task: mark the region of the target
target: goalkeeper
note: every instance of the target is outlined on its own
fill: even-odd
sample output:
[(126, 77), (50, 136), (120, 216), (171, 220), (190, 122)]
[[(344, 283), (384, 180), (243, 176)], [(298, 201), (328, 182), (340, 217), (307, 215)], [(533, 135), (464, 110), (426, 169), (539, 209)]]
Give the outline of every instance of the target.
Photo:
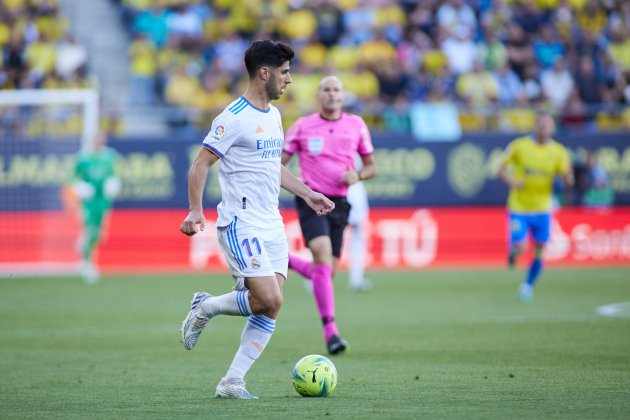
[(99, 273), (93, 261), (93, 251), (100, 241), (104, 219), (111, 209), (114, 198), (120, 193), (121, 183), (115, 172), (115, 162), (118, 154), (112, 149), (106, 146), (107, 138), (105, 133), (99, 132), (95, 138), (93, 151), (88, 153), (84, 152), (79, 153), (76, 160), (73, 175), (72, 184), (74, 192), (81, 202), (81, 218), (83, 231), (78, 244), (82, 257), (81, 273), (85, 281), (90, 284), (96, 283), (99, 278)]

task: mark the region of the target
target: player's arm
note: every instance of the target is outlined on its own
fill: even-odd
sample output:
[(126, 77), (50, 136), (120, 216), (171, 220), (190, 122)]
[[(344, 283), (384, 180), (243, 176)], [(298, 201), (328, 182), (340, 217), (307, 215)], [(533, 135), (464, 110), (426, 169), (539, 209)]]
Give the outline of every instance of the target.
[(281, 160), (282, 165), (286, 165), (291, 159), (293, 155), (283, 150)]
[(506, 184), (511, 188), (521, 188), (524, 184), (522, 180), (518, 180), (513, 177), (510, 172), (508, 168), (509, 165), (505, 162), (502, 162), (499, 168), (498, 173), (498, 177)]
[(208, 149), (202, 146), (190, 169), (188, 183), (189, 207), (189, 214), (181, 224), (180, 229), (186, 235), (191, 236), (197, 233), (196, 225), (199, 224), (202, 231), (205, 229), (205, 218), (203, 214), (202, 202), (203, 194), (209, 170), (212, 165), (218, 161), (219, 157)]
[(563, 180), (566, 187), (573, 187), (575, 182), (574, 181), (574, 177), (573, 170), (569, 169), (561, 175)]
[(513, 144), (510, 144), (506, 149), (504, 157), (499, 167), (497, 175), (499, 179), (500, 179), (511, 188), (522, 188), (524, 184), (522, 180), (516, 179), (513, 177), (511, 172), (509, 169), (512, 164), (514, 158), (515, 148)]
[(285, 140), (281, 160), (282, 165), (286, 165), (290, 161), (292, 157), (298, 150), (299, 146), (299, 142), (298, 137), (300, 132), (301, 120), (302, 119), (298, 119), (287, 131), (285, 135)]
[(573, 169), (571, 164), (571, 160), (568, 153), (565, 148), (561, 156), (559, 168), (559, 173), (563, 180), (565, 187), (574, 187), (574, 178)]
[(319, 215), (324, 215), (330, 213), (335, 207), (334, 203), (322, 194), (314, 191), (296, 177), (283, 165), (281, 165), (281, 187), (305, 200), (308, 205)]
[(348, 166), (347, 170), (341, 178), (340, 182), (348, 185), (352, 185), (360, 181), (367, 180), (373, 178), (376, 174), (376, 161), (374, 156), (375, 155), (371, 154), (366, 156), (362, 156), (363, 167), (360, 171), (356, 171), (355, 169), (350, 166)]
[(363, 166), (358, 172), (352, 167), (349, 167), (340, 180), (343, 184), (351, 185), (357, 182), (373, 178), (377, 172), (373, 146), (369, 129), (367, 125), (362, 118), (358, 117), (359, 121), (359, 128), (358, 132), (360, 137), (357, 152), (361, 157)]
[(359, 180), (367, 180), (372, 178), (377, 175), (377, 171), (376, 160), (374, 154), (363, 156), (361, 157), (363, 165), (363, 168), (358, 172), (358, 176)]

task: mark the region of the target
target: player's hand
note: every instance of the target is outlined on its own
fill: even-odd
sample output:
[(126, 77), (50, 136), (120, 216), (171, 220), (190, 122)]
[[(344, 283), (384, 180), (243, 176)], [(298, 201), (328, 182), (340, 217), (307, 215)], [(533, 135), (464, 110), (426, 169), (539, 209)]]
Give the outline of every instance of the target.
[(310, 195), (305, 198), (306, 203), (316, 212), (318, 216), (326, 215), (334, 210), (335, 204), (329, 199), (322, 194), (313, 191)]
[(348, 166), (346, 171), (343, 175), (340, 181), (344, 184), (351, 185), (355, 184), (356, 183), (360, 180), (358, 172), (355, 169), (350, 166)]
[(519, 189), (523, 188), (524, 186), (524, 182), (521, 180), (516, 179), (512, 179), (510, 182), (510, 188)]
[(200, 227), (199, 230), (201, 231), (205, 230), (206, 219), (201, 211), (194, 210), (189, 212), (188, 216), (185, 218), (180, 227), (181, 232), (188, 236), (192, 236), (197, 233), (197, 226), (199, 223)]
[(80, 199), (85, 200), (89, 200), (93, 198), (95, 194), (95, 190), (94, 186), (86, 182), (82, 181), (79, 181), (74, 184), (74, 190), (76, 194)]

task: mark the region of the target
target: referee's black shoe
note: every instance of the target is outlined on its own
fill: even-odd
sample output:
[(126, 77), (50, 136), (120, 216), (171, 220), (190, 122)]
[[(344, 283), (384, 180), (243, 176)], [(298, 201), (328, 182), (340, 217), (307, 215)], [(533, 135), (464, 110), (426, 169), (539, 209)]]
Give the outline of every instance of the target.
[(341, 353), (345, 351), (348, 345), (347, 341), (340, 338), (340, 337), (336, 335), (332, 337), (327, 341), (327, 349), (329, 354), (334, 355)]

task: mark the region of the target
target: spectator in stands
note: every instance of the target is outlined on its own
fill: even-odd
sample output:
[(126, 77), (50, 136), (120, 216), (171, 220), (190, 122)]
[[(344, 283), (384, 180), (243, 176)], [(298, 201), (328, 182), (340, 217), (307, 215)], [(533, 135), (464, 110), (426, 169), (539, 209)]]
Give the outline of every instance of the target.
[(572, 75), (566, 68), (564, 60), (558, 57), (551, 68), (543, 71), (541, 75), (541, 84), (543, 93), (548, 100), (549, 100), (556, 110), (562, 110), (564, 107), (569, 96), (573, 90), (574, 82)]
[(25, 53), (26, 61), (30, 71), (30, 76), (36, 86), (41, 85), (46, 77), (54, 72), (56, 61), (56, 47), (54, 43), (50, 42), (44, 34), (40, 34), (39, 39), (26, 47)]
[(478, 59), (487, 70), (494, 70), (504, 65), (507, 59), (507, 51), (503, 43), (498, 38), (494, 32), (490, 31), (486, 31), (486, 36), (485, 41), (478, 44)]
[(224, 35), (215, 45), (216, 60), (218, 60), (220, 71), (228, 74), (232, 74), (240, 72), (243, 64), (242, 59), (245, 51), (249, 45), (247, 41), (239, 36), (237, 32), (231, 32)]
[(374, 8), (368, 5), (367, 2), (359, 2), (357, 7), (346, 9), (343, 13), (343, 21), (346, 32), (342, 38), (341, 42), (348, 42), (355, 45), (360, 44), (373, 38), (374, 34), (373, 31), (376, 26), (376, 17)]
[(513, 13), (511, 7), (506, 5), (504, 0), (494, 0), (491, 5), (481, 16), (481, 23), (486, 33), (491, 33), (496, 34), (501, 41), (504, 41), (508, 39), (508, 32), (509, 24), (512, 20), (512, 15)]
[(377, 72), (377, 77), (379, 82), (380, 98), (385, 104), (390, 104), (405, 91), (408, 83), (408, 76), (403, 71), (402, 67), (398, 65), (395, 61), (391, 60), (383, 63)]
[(63, 78), (68, 79), (79, 69), (87, 65), (87, 52), (84, 46), (77, 42), (74, 36), (68, 35), (65, 40), (57, 45), (56, 56), (56, 64), (55, 68), (57, 73)]
[(508, 36), (506, 44), (509, 65), (522, 80), (524, 77), (524, 70), (533, 57), (533, 51), (528, 37), (522, 27), (515, 23), (510, 23), (508, 26)]
[(477, 19), (473, 9), (463, 0), (445, 0), (438, 9), (436, 15), (436, 20), (440, 27), (440, 29), (444, 34), (458, 36), (457, 31), (462, 31), (461, 28), (465, 28), (467, 34), (472, 34), (476, 31), (477, 25)]
[(535, 62), (531, 61), (525, 66), (522, 81), (523, 79), (523, 92), (525, 96), (527, 102), (533, 105), (537, 105), (542, 101), (543, 97), (543, 92), (541, 84), (539, 80), (539, 68)]
[(517, 75), (511, 70), (506, 62), (505, 62), (497, 68), (493, 73), (497, 86), (497, 99), (501, 105), (512, 105), (520, 97), (524, 95), (523, 86)]
[(565, 50), (554, 33), (553, 27), (549, 24), (546, 24), (540, 30), (540, 37), (534, 44), (534, 52), (537, 60), (544, 69), (551, 67), (556, 59), (564, 56)]
[(160, 48), (165, 45), (168, 38), (168, 26), (167, 22), (169, 13), (159, 2), (154, 2), (148, 10), (141, 11), (135, 18), (133, 24), (133, 28), (134, 32), (145, 35), (156, 47)]
[(448, 38), (443, 42), (441, 49), (444, 54), (448, 59), (449, 66), (452, 72), (456, 74), (460, 74), (470, 72), (473, 68), (473, 64), (475, 60), (477, 51), (475, 44), (472, 40), (469, 29), (465, 26), (459, 26), (450, 30)]
[(609, 52), (615, 65), (617, 65), (619, 69), (626, 77), (630, 75), (630, 28), (622, 28), (615, 32), (613, 32), (611, 42), (609, 48)]
[(534, 1), (520, 1), (513, 4), (513, 13), (514, 13), (512, 21), (516, 23), (520, 27), (528, 34), (532, 35), (536, 33), (540, 27), (549, 22), (550, 18), (550, 14), (541, 12), (543, 11), (537, 9)]
[(578, 24), (582, 31), (586, 31), (595, 34), (600, 34), (604, 28), (607, 22), (607, 17), (604, 9), (600, 5), (598, 0), (587, 0), (586, 5), (580, 10), (578, 12), (576, 17)]
[(3, 49), (2, 72), (1, 84), (0, 87), (8, 89), (17, 89), (22, 88), (21, 83), (26, 72), (27, 66), (23, 51), (24, 44), (21, 38), (17, 34), (13, 34), (7, 46)]
[(194, 49), (200, 46), (202, 38), (203, 23), (200, 16), (188, 5), (177, 5), (173, 10), (166, 18), (166, 24), (168, 36), (177, 39), (178, 45), (185, 49)]
[(491, 73), (483, 68), (479, 62), (474, 61), (472, 72), (461, 74), (458, 78), (456, 87), (456, 91), (460, 98), (467, 104), (475, 106), (482, 106), (487, 105), (496, 100), (498, 93), (498, 87), (497, 82)]
[(155, 103), (155, 77), (157, 73), (157, 63), (156, 50), (153, 43), (143, 35), (137, 35), (128, 48), (128, 53), (130, 57), (130, 69), (132, 78), (132, 82), (130, 94), (130, 102), (135, 105), (149, 105)]
[(316, 15), (317, 25), (316, 32), (319, 40), (325, 47), (329, 48), (335, 45), (339, 40), (344, 31), (342, 12), (336, 2), (331, 0), (323, 0)]
[(433, 34), (435, 26), (435, 19), (433, 11), (430, 2), (417, 2), (414, 8), (409, 15), (409, 25), (413, 28), (417, 28), (426, 34)]
[(561, 117), (560, 121), (565, 128), (578, 129), (583, 129), (588, 121), (588, 111), (585, 104), (580, 97), (578, 89), (574, 87), (567, 98), (563, 108), (559, 109)]
[(605, 95), (605, 88), (600, 78), (596, 75), (592, 59), (587, 56), (582, 56), (579, 61), (579, 66), (575, 81), (578, 93), (581, 100), (587, 104), (598, 104), (602, 102)]
[(605, 207), (611, 205), (614, 200), (614, 191), (611, 187), (609, 177), (602, 165), (598, 163), (596, 154), (592, 150), (583, 151), (576, 153), (576, 158), (574, 162), (575, 186), (574, 192), (576, 197), (576, 201), (583, 205), (595, 207)]
[(196, 74), (190, 72), (185, 65), (180, 65), (169, 79), (165, 87), (165, 101), (169, 104), (185, 107), (189, 107), (193, 106), (197, 93), (202, 89), (198, 78)]
[(382, 111), (383, 129), (394, 132), (407, 133), (411, 131), (411, 123), (408, 110), (409, 106), (409, 102), (406, 95), (400, 94), (392, 100), (393, 101), (385, 106)]

